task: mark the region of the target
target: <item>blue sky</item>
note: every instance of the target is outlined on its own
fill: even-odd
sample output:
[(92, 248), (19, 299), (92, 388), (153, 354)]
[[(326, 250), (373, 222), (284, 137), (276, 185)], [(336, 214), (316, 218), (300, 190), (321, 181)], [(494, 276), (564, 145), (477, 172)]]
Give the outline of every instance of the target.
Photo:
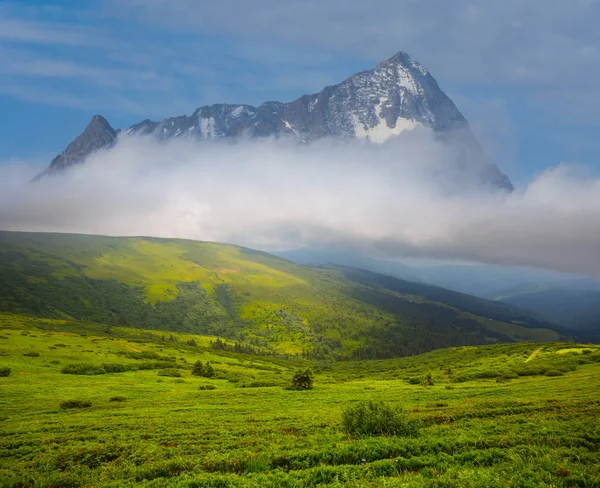
[(579, 163), (600, 174), (600, 28), (600, 0), (525, 0), (485, 1), (463, 0), (374, 0), (370, 2), (327, 1), (233, 0), (121, 0), (0, 2), (0, 76), (0, 161), (31, 160), (45, 164), (82, 130), (95, 112), (106, 116), (114, 127), (125, 127), (144, 119), (191, 113), (197, 106), (222, 102), (258, 104), (267, 100), (290, 100), (339, 81), (356, 72), (371, 67), (402, 49), (426, 66), (467, 117), (485, 148), (515, 183), (522, 184), (547, 167), (563, 163)]

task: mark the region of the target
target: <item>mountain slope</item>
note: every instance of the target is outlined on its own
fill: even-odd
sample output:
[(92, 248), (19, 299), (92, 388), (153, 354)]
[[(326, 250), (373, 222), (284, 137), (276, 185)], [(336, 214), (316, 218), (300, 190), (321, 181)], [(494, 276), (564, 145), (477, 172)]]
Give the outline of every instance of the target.
[[(484, 183), (509, 190), (514, 189), (508, 178), (486, 157), (472, 133), (466, 120), (449, 97), (443, 92), (429, 72), (405, 53), (400, 52), (371, 70), (359, 73), (336, 85), (326, 87), (319, 93), (303, 96), (290, 103), (267, 102), (257, 107), (243, 104), (219, 104), (200, 107), (189, 116), (172, 117), (157, 122), (147, 119), (125, 130), (126, 134), (132, 136), (151, 136), (160, 140), (183, 138), (205, 140), (245, 136), (254, 137), (276, 137), (287, 135), (303, 142), (309, 142), (325, 137), (366, 139), (372, 142), (381, 143), (404, 132), (425, 127), (454, 149), (462, 167)], [(90, 144), (72, 144), (52, 164), (51, 169), (61, 169), (81, 162), (90, 154), (99, 149), (112, 147), (114, 140), (101, 134)], [(92, 132), (89, 125), (81, 138), (87, 141), (86, 133)], [(96, 124), (100, 116), (95, 116), (91, 124)], [(116, 131), (106, 128), (108, 133)]]
[(396, 262), (375, 259), (359, 254), (345, 251), (318, 249), (304, 247), (288, 251), (274, 252), (273, 254), (298, 264), (316, 266), (335, 265), (362, 269), (411, 281), (421, 281), (418, 275), (418, 270), (404, 264)]
[(52, 318), (85, 320), (105, 324), (209, 334), (238, 339), (286, 353), (304, 353), (319, 357), (333, 354), (337, 356), (384, 357), (408, 355), (441, 347), (518, 340), (557, 340), (560, 334), (549, 329), (552, 325), (505, 305), (477, 299), (446, 291), (346, 268), (315, 269), (297, 265), (265, 253), (229, 245), (171, 239), (139, 238), (118, 238), (76, 235), (0, 232), (0, 311)]
[(530, 310), (565, 325), (569, 329), (573, 331), (581, 340), (600, 341), (600, 291), (564, 288), (549, 286), (540, 286), (497, 298), (497, 300), (507, 304)]

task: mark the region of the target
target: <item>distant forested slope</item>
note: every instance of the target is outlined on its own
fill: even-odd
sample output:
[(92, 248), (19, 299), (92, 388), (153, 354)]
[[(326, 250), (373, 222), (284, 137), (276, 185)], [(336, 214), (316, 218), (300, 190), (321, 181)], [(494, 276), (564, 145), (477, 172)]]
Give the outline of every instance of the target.
[(523, 340), (550, 341), (560, 338), (552, 324), (532, 314), (505, 305), (434, 287), (409, 282), (349, 268), (313, 268), (297, 265), (266, 253), (230, 245), (173, 239), (129, 238), (59, 234), (0, 232), (0, 311), (42, 317), (82, 320), (104, 324), (209, 334), (242, 340), (288, 354), (303, 354), (315, 357), (387, 357), (411, 355), (442, 347)]

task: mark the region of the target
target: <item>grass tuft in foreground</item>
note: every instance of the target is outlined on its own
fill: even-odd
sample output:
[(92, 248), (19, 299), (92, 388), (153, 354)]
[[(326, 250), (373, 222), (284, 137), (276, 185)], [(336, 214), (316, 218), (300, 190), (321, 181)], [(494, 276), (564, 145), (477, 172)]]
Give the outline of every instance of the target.
[(380, 436), (393, 436), (404, 437), (413, 436), (417, 434), (421, 425), (421, 421), (413, 415), (407, 413), (398, 407), (387, 405), (383, 402), (376, 402), (369, 400), (367, 401), (362, 401), (355, 405), (343, 410), (342, 417), (342, 426), (345, 433), (353, 437)]

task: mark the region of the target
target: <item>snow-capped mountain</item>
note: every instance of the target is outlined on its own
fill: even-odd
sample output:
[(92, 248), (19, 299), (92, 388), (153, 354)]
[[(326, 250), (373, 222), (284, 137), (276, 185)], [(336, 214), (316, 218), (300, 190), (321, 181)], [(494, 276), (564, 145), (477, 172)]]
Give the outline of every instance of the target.
[[(303, 96), (290, 103), (266, 102), (259, 106), (223, 104), (199, 107), (189, 116), (172, 117), (156, 122), (147, 119), (123, 131), (130, 136), (150, 135), (160, 140), (179, 138), (202, 140), (221, 138), (278, 136), (288, 134), (303, 142), (308, 142), (325, 137), (366, 139), (374, 143), (382, 143), (395, 136), (418, 127), (430, 129), (437, 137), (453, 144), (459, 143), (466, 167), (473, 167), (474, 160), (482, 179), (497, 187), (512, 190), (512, 185), (507, 177), (486, 158), (469, 128), (468, 122), (426, 69), (402, 51), (380, 64), (372, 70), (355, 74), (339, 84), (327, 87), (317, 94)], [(46, 173), (54, 173), (74, 164), (82, 163), (88, 155), (99, 149), (113, 147), (118, 134), (104, 119), (96, 114), (86, 130), (71, 143), (64, 152), (53, 160)]]

